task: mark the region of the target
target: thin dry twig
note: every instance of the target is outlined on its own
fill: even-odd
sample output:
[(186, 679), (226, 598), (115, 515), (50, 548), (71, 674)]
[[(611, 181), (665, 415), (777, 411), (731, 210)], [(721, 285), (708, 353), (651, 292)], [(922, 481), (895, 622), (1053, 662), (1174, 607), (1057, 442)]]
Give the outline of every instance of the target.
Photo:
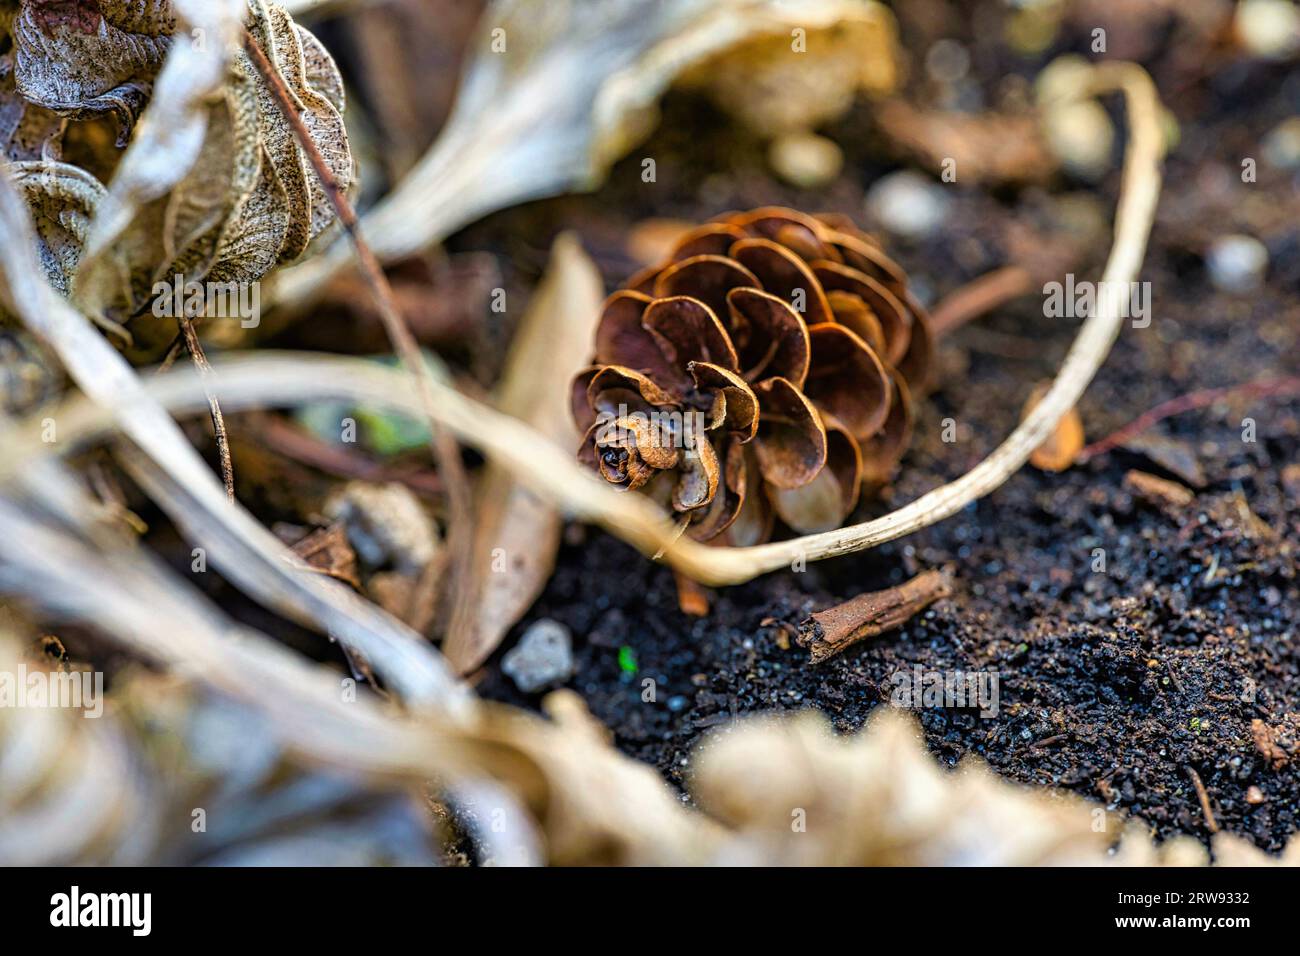
[(1200, 776), (1194, 768), (1188, 765), (1186, 769), (1196, 791), (1197, 795), (1209, 833), (1214, 834), (1220, 830), (1215, 818), (1208, 792)]
[(1222, 401), (1300, 394), (1300, 377), (1292, 376), (1264, 380), (1232, 386), (1199, 390), (1181, 395), (1155, 406), (1128, 424), (1084, 448), (1076, 459), (1081, 463), (1123, 445), (1159, 422), (1187, 411), (1208, 407)]
[(447, 488), (448, 543), (452, 560), (443, 593), (454, 593), (455, 582), (461, 579), (469, 539), (466, 522), (472, 511), (472, 497), (469, 482), (456, 441), (442, 425), (438, 415), (434, 380), (416, 340), (396, 306), (392, 290), (380, 264), (360, 235), (356, 213), (347, 197), (338, 185), (310, 134), (282, 80), (251, 33), (244, 28), (244, 45), (311, 163), (318, 180), (349, 237), (367, 283), (375, 299), (386, 333), (416, 385), (431, 431), (431, 445), (437, 466)]
[(956, 289), (940, 301), (931, 312), (931, 331), (936, 338), (950, 334), (958, 328), (1015, 298), (1027, 294), (1033, 287), (1031, 274), (1023, 267), (1012, 265), (993, 270)]
[(233, 501), (235, 496), (233, 468), (228, 435), (224, 418), (219, 401), (211, 387), (212, 369), (199, 339), (193, 318), (184, 314), (178, 320), (187, 349), (203, 383), (217, 446), (223, 483), (228, 498)]

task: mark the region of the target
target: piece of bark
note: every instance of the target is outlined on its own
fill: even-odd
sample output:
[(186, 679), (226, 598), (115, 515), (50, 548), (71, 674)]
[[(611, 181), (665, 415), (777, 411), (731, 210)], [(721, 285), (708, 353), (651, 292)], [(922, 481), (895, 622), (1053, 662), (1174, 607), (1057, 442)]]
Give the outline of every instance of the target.
[(819, 663), (837, 655), (850, 646), (898, 627), (935, 601), (952, 594), (951, 576), (944, 570), (927, 570), (898, 586), (881, 591), (865, 593), (839, 605), (814, 614), (801, 625), (796, 641), (802, 647), (809, 649), (812, 663)]

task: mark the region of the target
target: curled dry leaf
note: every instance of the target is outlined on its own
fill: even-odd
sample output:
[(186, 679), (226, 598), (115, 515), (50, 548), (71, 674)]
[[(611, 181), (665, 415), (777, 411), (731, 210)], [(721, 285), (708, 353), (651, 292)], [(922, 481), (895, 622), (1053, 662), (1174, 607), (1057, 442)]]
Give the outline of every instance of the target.
[[(955, 774), (945, 774), (925, 750), (913, 720), (884, 707), (873, 715), (864, 731), (851, 736), (836, 736), (822, 716), (810, 712), (787, 720), (747, 719), (700, 751), (691, 788), (704, 811), (728, 827), (734, 835), (721, 860), (729, 864), (824, 865), (1030, 865), (1102, 863), (1112, 837), (1093, 826), (1093, 805), (1076, 798), (1044, 797), (1002, 782), (975, 760), (963, 764)], [(807, 829), (791, 827), (792, 810), (806, 814)]]
[[(481, 477), (476, 504), (475, 534), (468, 578), (458, 594), (443, 649), (453, 667), (463, 673), (475, 669), (497, 648), (507, 631), (535, 600), (551, 574), (559, 544), (561, 518), (554, 505), (516, 481), (509, 470), (490, 463)], [(528, 423), (557, 444), (570, 447), (578, 440), (567, 407), (567, 388), (588, 345), (598, 318), (603, 287), (599, 274), (573, 235), (562, 235), (555, 243), (546, 277), (535, 293), (517, 331), (498, 394), (499, 409)]]
[(357, 555), (349, 542), (345, 525), (340, 521), (309, 533), (291, 546), (293, 552), (304, 560), (309, 566), (360, 590), (361, 583), (357, 573)]
[[(131, 673), (114, 683), (111, 712), (91, 721), (65, 708), (0, 708), (0, 755), (11, 769), (0, 782), (0, 858), (10, 865), (434, 865), (441, 855), (415, 786), (312, 766), (288, 753), (266, 716), (171, 677)], [(0, 660), (10, 674), (23, 665), (31, 674), (38, 665), (19, 661), (12, 640), (0, 640)], [(206, 827), (196, 832), (191, 827), (193, 807), (204, 807)], [(36, 759), (12, 760), (21, 753)]]
[[(374, 253), (386, 262), (412, 255), (489, 212), (535, 198), (595, 187), (613, 162), (642, 140), (655, 125), (658, 98), (685, 69), (752, 37), (783, 33), (788, 45), (791, 28), (815, 31), (863, 14), (864, 4), (845, 0), (805, 0), (797, 5), (780, 0), (605, 0), (597, 6), (578, 0), (496, 0), (485, 12), (453, 112), (438, 140), (410, 174), (362, 219), (363, 232)], [(339, 244), (323, 257), (288, 270), (276, 279), (275, 299), (283, 305), (304, 304), (334, 272), (348, 263), (347, 251)], [(854, 83), (867, 66), (855, 65), (850, 72)]]
[(695, 66), (682, 76), (681, 85), (704, 89), (717, 106), (763, 137), (778, 137), (811, 130), (844, 117), (859, 91), (875, 96), (892, 92), (898, 83), (900, 60), (894, 14), (885, 5), (867, 0), (842, 0), (813, 9), (811, 18), (801, 10), (785, 22), (771, 22), (767, 28)]
[[(1047, 439), (1034, 450), (1029, 459), (1033, 466), (1046, 471), (1057, 472), (1065, 470), (1073, 465), (1085, 443), (1082, 420), (1076, 408), (1070, 408), (1058, 421), (1054, 429)], [(1026, 403), (1022, 413), (1022, 421), (1042, 399), (1050, 387), (1050, 383), (1040, 383), (1034, 389)]]
[(811, 651), (811, 663), (819, 663), (837, 655), (849, 647), (900, 626), (935, 601), (949, 596), (952, 592), (951, 575), (945, 570), (929, 570), (917, 575), (901, 585), (881, 591), (864, 593), (844, 603), (814, 614), (802, 624), (796, 642)]
[(594, 364), (577, 375), (572, 388), (574, 418), (585, 433), (578, 457), (616, 488), (642, 491), (674, 510), (693, 538), (742, 545), (757, 544), (770, 534), (775, 516), (801, 533), (837, 529), (855, 508), (862, 483), (886, 481), (905, 449), (910, 417), (906, 396), (925, 386), (930, 362), (928, 319), (908, 291), (906, 276), (872, 239), (841, 218), (807, 216), (790, 209), (771, 207), (729, 214), (679, 234), (659, 262), (639, 272), (606, 301), (596, 330)]
[[(327, 51), (279, 6), (259, 0), (73, 0), (58, 4), (24, 0), (7, 26), (13, 46), (0, 57), (0, 139), (36, 219), (47, 276), (57, 289), (133, 349), (135, 358), (155, 357), (174, 337), (177, 303), (152, 315), (160, 282), (171, 288), (174, 278), (228, 284), (257, 282), (275, 265), (295, 259), (333, 221), (333, 212), (272, 97), (237, 42), (244, 18), (296, 99), (315, 142), (344, 188), (352, 181), (352, 162), (341, 114), (344, 107), (341, 79)], [(103, 185), (91, 171), (61, 161), (62, 139), (70, 124), (102, 115), (117, 117), (118, 141), (99, 141), (95, 169), (114, 169), (111, 181)], [(150, 122), (135, 126), (145, 109)]]

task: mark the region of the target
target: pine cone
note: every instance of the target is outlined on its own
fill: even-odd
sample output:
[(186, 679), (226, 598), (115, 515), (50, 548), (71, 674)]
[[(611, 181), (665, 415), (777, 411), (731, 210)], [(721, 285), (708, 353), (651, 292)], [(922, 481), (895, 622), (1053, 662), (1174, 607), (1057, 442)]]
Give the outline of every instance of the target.
[(924, 391), (932, 351), (927, 316), (909, 292), (905, 273), (844, 216), (811, 217), (789, 209), (772, 207), (724, 215), (682, 236), (665, 263), (640, 272), (606, 301), (596, 334), (594, 364), (574, 379), (574, 417), (585, 434), (578, 456), (619, 489), (642, 489), (687, 519), (692, 537), (744, 546), (768, 540), (777, 517), (798, 533), (838, 528), (853, 511), (863, 490), (873, 492), (890, 479), (910, 437), (912, 396)]

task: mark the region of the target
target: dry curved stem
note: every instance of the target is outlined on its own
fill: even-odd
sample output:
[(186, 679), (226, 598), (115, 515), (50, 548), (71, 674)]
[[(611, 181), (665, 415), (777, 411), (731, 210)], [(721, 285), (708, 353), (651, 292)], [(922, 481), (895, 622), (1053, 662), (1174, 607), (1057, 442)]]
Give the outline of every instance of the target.
[[(1123, 320), (1115, 301), (1102, 296), (1098, 310), (1085, 321), (1050, 391), (1000, 447), (966, 475), (879, 519), (838, 530), (750, 548), (716, 548), (678, 537), (673, 523), (649, 499), (608, 489), (562, 450), (520, 422), (472, 400), (440, 382), (431, 382), (437, 420), (575, 517), (600, 524), (649, 555), (662, 550), (664, 561), (703, 584), (736, 584), (801, 560), (815, 560), (864, 550), (932, 525), (999, 487), (1053, 431), (1061, 417), (1074, 406), (1109, 351)], [(1111, 252), (1103, 277), (1113, 289), (1134, 280), (1140, 270), (1159, 192), (1163, 137), (1157, 95), (1148, 74), (1135, 64), (1107, 63), (1093, 66), (1089, 95), (1121, 89), (1127, 97), (1132, 131)], [(220, 362), (224, 401), (230, 406), (276, 401), (289, 403), (333, 396), (368, 401), (391, 409), (419, 414), (423, 403), (403, 393), (404, 376), (361, 361), (320, 356), (290, 360), (264, 351), (259, 356)], [(202, 390), (190, 374), (178, 371), (143, 382), (143, 389), (167, 408), (202, 410)], [(105, 411), (75, 404), (58, 415), (64, 435), (72, 438), (108, 429), (113, 424)], [(14, 440), (24, 443), (19, 453), (0, 463), (0, 481), (13, 474), (19, 461), (51, 451), (39, 439), (39, 422), (28, 422)]]
[(1011, 300), (1030, 292), (1033, 287), (1032, 276), (1021, 266), (1011, 265), (999, 268), (984, 274), (955, 290), (939, 302), (930, 312), (931, 332), (937, 339), (952, 333), (961, 327)]

